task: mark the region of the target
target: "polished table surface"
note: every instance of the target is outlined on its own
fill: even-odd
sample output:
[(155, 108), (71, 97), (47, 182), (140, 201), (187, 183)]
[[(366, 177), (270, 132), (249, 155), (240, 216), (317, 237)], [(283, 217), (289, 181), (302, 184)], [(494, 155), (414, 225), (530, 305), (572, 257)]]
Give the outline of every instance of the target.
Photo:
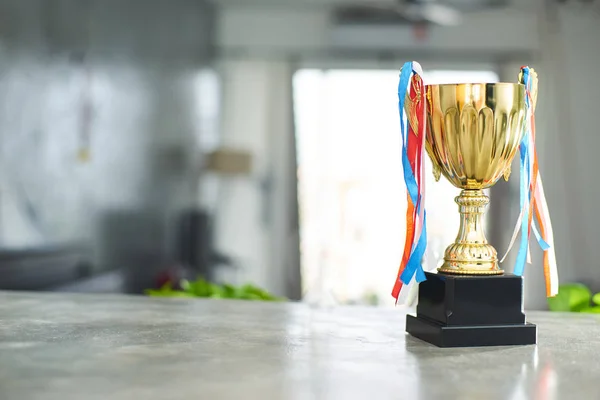
[(454, 349), (439, 349), (404, 334), (405, 311), (401, 308), (383, 309), (353, 307), (313, 308), (306, 305), (187, 299), (153, 299), (142, 297), (115, 295), (0, 293), (0, 396), (1, 400), (137, 399), (141, 400), (216, 399), (584, 399), (600, 399), (600, 316), (575, 314), (529, 313), (529, 320), (538, 324), (538, 346)]

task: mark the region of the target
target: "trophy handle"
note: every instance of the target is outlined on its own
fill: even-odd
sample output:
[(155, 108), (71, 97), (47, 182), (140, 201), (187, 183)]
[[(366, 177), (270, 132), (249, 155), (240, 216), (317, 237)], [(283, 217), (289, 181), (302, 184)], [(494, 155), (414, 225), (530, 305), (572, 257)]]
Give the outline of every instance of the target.
[(410, 81), (411, 86), (415, 94), (415, 98), (411, 98), (410, 94), (410, 90), (406, 92), (405, 103), (405, 107), (404, 107), (407, 117), (409, 123), (414, 133), (418, 136), (419, 132), (419, 128), (417, 112), (419, 105), (423, 101), (423, 96), (421, 90), (423, 86), (421, 77), (418, 75), (413, 75)]
[[(531, 80), (530, 97), (531, 95), (531, 111), (535, 113), (536, 102), (537, 104), (538, 84), (538, 79), (536, 71), (532, 68), (529, 68), (529, 73)], [(518, 81), (520, 84), (524, 84), (524, 75), (522, 69), (518, 77)]]

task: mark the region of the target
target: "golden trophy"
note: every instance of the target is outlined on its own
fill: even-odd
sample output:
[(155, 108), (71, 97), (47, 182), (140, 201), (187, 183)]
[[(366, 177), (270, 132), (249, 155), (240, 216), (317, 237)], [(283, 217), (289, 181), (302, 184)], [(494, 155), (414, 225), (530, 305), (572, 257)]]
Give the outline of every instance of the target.
[(450, 84), (426, 86), (427, 120), (426, 150), (432, 162), (436, 181), (442, 175), (456, 187), (463, 190), (455, 200), (459, 207), (460, 217), (460, 227), (456, 241), (446, 249), (443, 264), (438, 271), (450, 274), (475, 275), (498, 275), (503, 273), (498, 264), (497, 250), (487, 242), (483, 229), (483, 215), (489, 199), (482, 190), (492, 186), (502, 177), (508, 180), (511, 170), (511, 163), (517, 152), (523, 136), (526, 113), (525, 86), (517, 83), (494, 83), (490, 84)]
[[(532, 69), (527, 69), (529, 87), (522, 83), (483, 83), (424, 85), (424, 92), (426, 127), (425, 149), (432, 162), (436, 181), (442, 176), (462, 191), (456, 199), (460, 215), (460, 227), (456, 240), (446, 249), (443, 263), (436, 273), (425, 272), (426, 278), (419, 285), (417, 316), (408, 315), (406, 329), (411, 335), (441, 347), (456, 347), (535, 344), (537, 335), (536, 326), (526, 322), (523, 310), (523, 280), (521, 276), (506, 273), (500, 268), (496, 249), (487, 242), (483, 229), (483, 215), (489, 199), (482, 190), (492, 186), (501, 178), (508, 180), (511, 172), (511, 164), (525, 135), (526, 121), (537, 97), (537, 76)], [(414, 100), (407, 106), (414, 108)]]

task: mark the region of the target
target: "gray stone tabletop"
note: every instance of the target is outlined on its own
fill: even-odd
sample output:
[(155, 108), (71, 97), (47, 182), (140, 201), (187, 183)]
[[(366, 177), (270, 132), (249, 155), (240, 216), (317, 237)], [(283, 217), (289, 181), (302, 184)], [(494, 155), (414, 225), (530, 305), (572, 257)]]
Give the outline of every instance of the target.
[(539, 325), (538, 346), (455, 349), (439, 349), (404, 334), (405, 310), (349, 307), (318, 309), (301, 304), (278, 304), (224, 300), (164, 299), (115, 295), (0, 293), (0, 400), (138, 399), (142, 400), (191, 399), (553, 399), (600, 399), (600, 316), (572, 314), (528, 313), (529, 320)]

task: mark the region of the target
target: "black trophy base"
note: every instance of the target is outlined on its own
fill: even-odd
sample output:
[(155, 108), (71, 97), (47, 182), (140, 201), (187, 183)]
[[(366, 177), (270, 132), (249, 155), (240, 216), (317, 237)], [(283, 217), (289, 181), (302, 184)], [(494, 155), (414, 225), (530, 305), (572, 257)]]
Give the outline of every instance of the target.
[(469, 347), (492, 346), (525, 345), (536, 344), (536, 326), (530, 323), (519, 325), (477, 326), (449, 326), (410, 315), (407, 315), (406, 329), (412, 336), (432, 344), (439, 347)]
[(491, 346), (526, 345), (536, 344), (537, 336), (537, 327), (525, 321), (525, 316), (522, 310), (523, 298), (523, 282), (521, 277), (507, 274), (499, 276), (459, 276), (442, 274), (426, 273), (427, 280), (419, 284), (419, 300), (416, 316), (407, 315), (406, 330), (410, 335), (439, 347), (468, 347)]

